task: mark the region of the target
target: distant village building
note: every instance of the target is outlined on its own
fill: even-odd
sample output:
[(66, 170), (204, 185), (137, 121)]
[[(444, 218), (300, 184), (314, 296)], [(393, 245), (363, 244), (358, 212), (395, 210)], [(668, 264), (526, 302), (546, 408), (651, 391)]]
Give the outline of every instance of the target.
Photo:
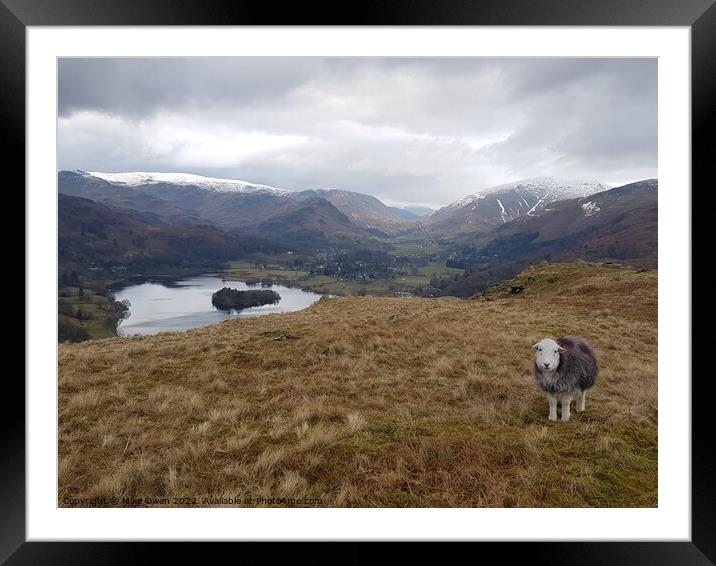
[(430, 286), (425, 286), (422, 291), (422, 295), (429, 298), (440, 297), (442, 294), (442, 290), (438, 288)]

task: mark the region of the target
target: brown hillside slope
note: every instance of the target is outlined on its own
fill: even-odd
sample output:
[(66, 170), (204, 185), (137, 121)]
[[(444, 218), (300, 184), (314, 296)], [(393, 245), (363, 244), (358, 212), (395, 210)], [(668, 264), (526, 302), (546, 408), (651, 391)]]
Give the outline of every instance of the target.
[[(535, 266), (520, 276), (527, 290), (512, 296), (506, 286), (474, 300), (359, 298), (325, 298), (303, 312), (237, 319), (194, 331), (135, 338), (119, 338), (60, 346), (60, 506), (65, 497), (169, 497), (196, 497), (200, 506), (204, 497), (317, 498), (319, 506), (575, 506), (657, 506), (657, 272), (578, 263)], [(574, 413), (569, 423), (547, 421), (548, 403), (532, 383), (530, 346), (542, 337), (576, 333), (592, 341), (602, 366), (599, 382), (587, 400), (587, 412)]]

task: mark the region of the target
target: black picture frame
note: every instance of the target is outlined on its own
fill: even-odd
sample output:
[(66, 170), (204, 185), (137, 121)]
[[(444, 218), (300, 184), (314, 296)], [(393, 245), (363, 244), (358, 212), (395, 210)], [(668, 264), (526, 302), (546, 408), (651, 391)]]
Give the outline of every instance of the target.
[[(7, 162), (19, 173), (18, 186), (24, 186), (25, 143), (25, 34), (27, 26), (116, 25), (459, 25), (673, 26), (690, 26), (692, 37), (692, 185), (706, 178), (711, 164), (716, 102), (716, 7), (713, 0), (480, 0), (399, 0), (345, 4), (319, 2), (278, 5), (240, 0), (194, 2), (187, 0), (27, 0), (0, 0), (0, 114)], [(709, 376), (692, 380), (692, 537), (690, 542), (581, 542), (485, 543), (469, 553), (484, 558), (497, 551), (501, 561), (523, 557), (532, 563), (621, 564), (714, 564), (716, 558), (716, 470), (710, 437)], [(17, 400), (14, 414), (5, 413), (2, 442), (0, 525), (0, 559), (10, 564), (121, 564), (139, 560), (165, 563), (174, 558), (188, 558), (197, 547), (189, 544), (151, 543), (25, 542), (25, 405)], [(351, 543), (340, 548), (327, 544), (313, 551), (286, 545), (271, 550), (272, 557), (303, 557), (311, 562), (359, 563), (376, 552), (383, 553), (372, 544)], [(239, 552), (229, 550), (235, 560), (252, 561), (265, 558), (267, 549), (255, 544), (244, 544)], [(25, 399), (24, 385), (19, 379), (5, 381), (5, 396), (16, 400)], [(423, 556), (425, 549), (413, 544), (412, 550), (401, 550), (405, 559), (417, 551)], [(202, 545), (203, 558), (213, 561), (215, 550)], [(670, 378), (691, 379), (690, 369), (682, 375)], [(443, 560), (448, 551), (440, 549)]]

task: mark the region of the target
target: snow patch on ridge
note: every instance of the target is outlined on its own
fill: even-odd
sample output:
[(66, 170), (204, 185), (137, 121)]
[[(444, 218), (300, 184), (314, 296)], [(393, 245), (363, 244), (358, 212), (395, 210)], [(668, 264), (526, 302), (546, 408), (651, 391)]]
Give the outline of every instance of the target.
[(506, 222), (505, 215), (506, 217), (506, 212), (504, 207), (502, 203), (499, 199), (496, 199), (496, 200), (500, 207), (501, 211), (501, 219), (504, 224)]
[(598, 213), (601, 209), (596, 202), (590, 202), (584, 203), (581, 206), (584, 212), (584, 215), (588, 217)]
[(92, 171), (83, 171), (79, 173), (102, 179), (110, 183), (130, 187), (138, 187), (143, 185), (164, 183), (197, 187), (216, 192), (270, 192), (278, 194), (289, 194), (290, 191), (274, 187), (252, 183), (240, 180), (215, 178), (185, 173), (136, 172), (113, 173)]

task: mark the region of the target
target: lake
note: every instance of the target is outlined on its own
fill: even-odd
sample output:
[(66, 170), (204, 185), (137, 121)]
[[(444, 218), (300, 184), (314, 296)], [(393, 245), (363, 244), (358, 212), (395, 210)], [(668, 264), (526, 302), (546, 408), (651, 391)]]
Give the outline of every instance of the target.
[(321, 295), (294, 288), (274, 285), (270, 288), (280, 294), (281, 298), (279, 304), (254, 307), (238, 311), (225, 312), (215, 309), (210, 301), (213, 293), (224, 287), (240, 290), (261, 289), (260, 285), (251, 287), (240, 281), (224, 281), (221, 277), (205, 275), (170, 281), (148, 281), (116, 288), (112, 291), (117, 301), (128, 300), (130, 304), (130, 315), (118, 325), (118, 334), (122, 336), (137, 335), (149, 335), (167, 331), (181, 331), (209, 325), (233, 318), (258, 316), (275, 313), (293, 312), (306, 308), (319, 299)]

